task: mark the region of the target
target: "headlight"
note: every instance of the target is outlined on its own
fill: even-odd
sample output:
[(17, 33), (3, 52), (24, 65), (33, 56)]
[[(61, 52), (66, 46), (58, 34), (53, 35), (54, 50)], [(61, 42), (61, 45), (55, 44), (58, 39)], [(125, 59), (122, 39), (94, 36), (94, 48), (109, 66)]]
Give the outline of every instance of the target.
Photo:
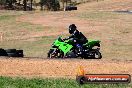
[(53, 47), (54, 45), (55, 44), (50, 45)]

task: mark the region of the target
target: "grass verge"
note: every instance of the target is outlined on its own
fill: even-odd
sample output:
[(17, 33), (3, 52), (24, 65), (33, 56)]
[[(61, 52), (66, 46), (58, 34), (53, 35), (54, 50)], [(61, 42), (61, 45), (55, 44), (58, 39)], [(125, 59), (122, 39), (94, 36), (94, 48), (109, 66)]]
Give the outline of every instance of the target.
[(25, 58), (26, 57), (46, 57), (47, 55), (48, 50), (50, 49), (51, 45), (56, 38), (56, 36), (42, 36), (44, 37), (39, 37), (33, 38), (35, 39), (30, 41), (22, 40), (15, 40), (5, 41), (1, 42), (0, 47), (4, 48), (5, 49), (9, 49), (10, 47), (10, 49), (14, 48), (19, 49), (23, 49), (24, 51)]
[(132, 86), (131, 84), (92, 84), (78, 85), (75, 80), (71, 79), (57, 78), (44, 78), (46, 79), (38, 78), (27, 79), (25, 78), (21, 78), (17, 77), (19, 78), (4, 77), (1, 76), (0, 79), (0, 88), (131, 88)]

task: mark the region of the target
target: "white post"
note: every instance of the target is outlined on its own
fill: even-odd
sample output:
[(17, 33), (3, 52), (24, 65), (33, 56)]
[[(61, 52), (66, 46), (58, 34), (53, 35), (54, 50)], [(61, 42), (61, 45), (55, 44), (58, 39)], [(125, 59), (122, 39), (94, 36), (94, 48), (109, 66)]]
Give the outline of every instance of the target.
[(3, 41), (3, 33), (1, 31), (0, 36), (1, 41)]

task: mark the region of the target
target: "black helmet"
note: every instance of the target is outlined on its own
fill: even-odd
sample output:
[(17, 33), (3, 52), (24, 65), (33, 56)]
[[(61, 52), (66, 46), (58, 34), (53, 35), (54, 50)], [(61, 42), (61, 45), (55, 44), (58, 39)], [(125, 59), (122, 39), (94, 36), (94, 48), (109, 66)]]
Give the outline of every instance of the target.
[(75, 24), (71, 24), (69, 27), (69, 33), (71, 34), (75, 32), (73, 31), (75, 31), (77, 27), (76, 28)]

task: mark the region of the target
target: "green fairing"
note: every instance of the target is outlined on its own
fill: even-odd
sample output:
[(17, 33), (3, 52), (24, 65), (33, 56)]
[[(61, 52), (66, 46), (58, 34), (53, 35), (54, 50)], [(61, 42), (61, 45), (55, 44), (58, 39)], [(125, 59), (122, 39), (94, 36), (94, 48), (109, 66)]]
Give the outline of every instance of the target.
[[(54, 41), (53, 45), (57, 46), (60, 50), (64, 52), (64, 56), (65, 55), (74, 47), (68, 43), (70, 43), (70, 40), (62, 41), (61, 42), (61, 37), (58, 38), (58, 39)], [(86, 46), (90, 49), (92, 49), (92, 47), (93, 47), (100, 43), (100, 41), (98, 40), (89, 39), (87, 43), (83, 45)]]
[(95, 45), (100, 43), (100, 41), (98, 40), (89, 39), (88, 42), (89, 43), (84, 44), (90, 48), (94, 47)]
[(68, 44), (64, 42), (59, 41), (59, 39), (57, 39), (54, 43), (54, 45), (60, 47), (58, 48), (64, 52), (64, 54), (65, 56), (67, 52), (68, 53), (71, 49), (73, 46)]

